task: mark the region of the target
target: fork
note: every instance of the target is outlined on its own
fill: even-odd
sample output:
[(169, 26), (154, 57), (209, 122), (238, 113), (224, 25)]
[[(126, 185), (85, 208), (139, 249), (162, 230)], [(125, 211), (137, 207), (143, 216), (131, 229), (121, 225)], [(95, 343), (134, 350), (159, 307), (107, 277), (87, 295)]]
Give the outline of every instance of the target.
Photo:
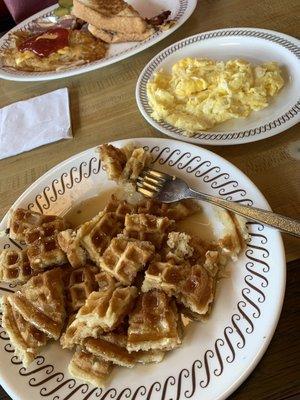
[(201, 192), (191, 189), (182, 179), (154, 170), (150, 169), (142, 172), (137, 180), (137, 191), (146, 197), (154, 199), (164, 203), (170, 203), (189, 198), (199, 199), (223, 208), (247, 218), (278, 229), (283, 232), (299, 237), (300, 237), (300, 221), (295, 220), (288, 217), (255, 207), (245, 205)]

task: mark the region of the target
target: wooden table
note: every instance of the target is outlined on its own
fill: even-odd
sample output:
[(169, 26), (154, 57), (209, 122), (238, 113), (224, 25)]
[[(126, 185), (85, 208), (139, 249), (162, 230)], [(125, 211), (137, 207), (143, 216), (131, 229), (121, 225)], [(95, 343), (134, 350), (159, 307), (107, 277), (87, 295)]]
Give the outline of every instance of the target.
[[(0, 161), (0, 218), (7, 211), (12, 203), (29, 185), (50, 168), (76, 153), (104, 142), (123, 138), (142, 137), (162, 137), (142, 117), (137, 108), (134, 94), (137, 77), (144, 66), (155, 54), (170, 44), (187, 36), (212, 29), (239, 26), (272, 29), (294, 36), (300, 36), (299, 23), (299, 0), (261, 0), (200, 0), (192, 17), (176, 32), (162, 42), (145, 51), (122, 62), (87, 74), (57, 81), (30, 83), (20, 83), (0, 80), (0, 107), (63, 87), (69, 87), (74, 139), (48, 145), (20, 155)], [(287, 293), (282, 315), (274, 338), (265, 356), (255, 371), (231, 398), (242, 400), (259, 400), (300, 399), (299, 362), (299, 302), (299, 290), (300, 284), (299, 271), (300, 247), (297, 239), (283, 235), (288, 263)], [(229, 160), (247, 174), (265, 195), (274, 211), (300, 219), (300, 209), (299, 205), (300, 193), (299, 181), (300, 175), (300, 128), (296, 126), (281, 134), (265, 140), (240, 146), (214, 147), (210, 149)], [(0, 399), (5, 398), (4, 392), (0, 390)]]

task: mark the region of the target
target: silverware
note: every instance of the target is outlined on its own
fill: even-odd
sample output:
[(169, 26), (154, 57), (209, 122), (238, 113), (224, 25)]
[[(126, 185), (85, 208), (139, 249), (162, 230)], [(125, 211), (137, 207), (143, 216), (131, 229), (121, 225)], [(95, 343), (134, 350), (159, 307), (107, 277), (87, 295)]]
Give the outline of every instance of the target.
[(152, 198), (165, 203), (170, 203), (189, 198), (193, 198), (205, 201), (233, 212), (251, 220), (255, 220), (264, 224), (295, 236), (300, 237), (300, 222), (296, 220), (266, 210), (244, 205), (224, 199), (191, 189), (182, 179), (151, 169), (142, 172), (137, 181), (137, 190), (146, 197)]

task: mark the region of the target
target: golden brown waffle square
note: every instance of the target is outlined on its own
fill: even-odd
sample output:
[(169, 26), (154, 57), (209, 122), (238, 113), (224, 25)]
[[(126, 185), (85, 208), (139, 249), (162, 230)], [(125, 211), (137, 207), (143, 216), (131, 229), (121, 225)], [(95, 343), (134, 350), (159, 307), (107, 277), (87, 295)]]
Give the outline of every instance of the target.
[(29, 263), (27, 255), (27, 250), (22, 250), (15, 248), (10, 248), (2, 250), (0, 254), (0, 281), (11, 283), (24, 283), (33, 276), (33, 271)]
[(133, 214), (131, 215), (126, 215), (125, 224), (124, 235), (128, 237), (144, 241), (149, 241), (154, 244), (156, 248), (160, 248), (166, 238), (168, 233), (174, 226), (174, 221), (169, 219), (165, 217), (157, 217), (152, 215), (144, 214)]
[(145, 275), (145, 279), (142, 288), (143, 291), (148, 291), (154, 289), (160, 289), (170, 296), (175, 296), (177, 300), (190, 309), (190, 310), (199, 314), (206, 314), (212, 301), (213, 303), (215, 288), (215, 277), (211, 276), (207, 269), (200, 265), (195, 265), (191, 266), (188, 262), (183, 262), (176, 266), (172, 261), (166, 262), (153, 261), (150, 265)]
[(127, 160), (126, 156), (122, 150), (115, 147), (109, 144), (104, 144), (99, 147), (100, 158), (106, 170), (107, 176), (108, 174), (109, 179), (113, 180), (117, 180), (119, 179), (126, 164)]
[(65, 286), (66, 300), (66, 307), (69, 313), (73, 313), (83, 306), (86, 300), (90, 293), (97, 289), (98, 285), (96, 281), (95, 274), (99, 271), (96, 266), (86, 265), (86, 266), (74, 270), (72, 269), (67, 275), (64, 286)]
[(149, 214), (162, 217), (166, 217), (173, 220), (178, 221), (182, 220), (193, 214), (201, 210), (199, 203), (191, 199), (188, 199), (173, 203), (168, 204), (166, 203), (162, 203), (158, 201), (152, 199), (148, 199), (138, 207), (138, 213), (145, 214)]
[(183, 329), (181, 317), (177, 310), (175, 301), (167, 296), (162, 290), (152, 290), (139, 296), (136, 306), (129, 316), (129, 323), (127, 348), (129, 352), (142, 350), (146, 351), (151, 350), (163, 350), (167, 351), (180, 346), (182, 341)]
[(47, 339), (46, 335), (29, 322), (25, 320), (19, 312), (13, 307), (8, 299), (11, 295), (2, 297), (2, 310), (3, 314), (2, 319), (2, 325), (8, 335), (15, 350), (15, 354), (19, 357), (25, 367), (27, 367), (32, 362), (42, 346), (46, 345)]
[(43, 226), (53, 222), (54, 221), (63, 221), (59, 217), (52, 215), (45, 215), (32, 211), (20, 208), (15, 209), (17, 210), (12, 211), (9, 223), (10, 235), (11, 238), (21, 241), (25, 241), (25, 233), (30, 229)]
[[(122, 322), (124, 318), (131, 310), (134, 305), (134, 301), (137, 294), (137, 289), (133, 287), (117, 287), (118, 283), (113, 278), (108, 276), (107, 279), (99, 279), (100, 285), (100, 292), (92, 292), (87, 299), (84, 306), (80, 308), (75, 319), (68, 327), (66, 331), (62, 336), (61, 341), (63, 348), (71, 348), (76, 344), (82, 344), (84, 339), (91, 337), (95, 338), (105, 331), (112, 330)], [(109, 274), (101, 273), (96, 276), (103, 274), (107, 275)]]
[(81, 238), (76, 231), (69, 229), (66, 230), (58, 233), (57, 236), (57, 240), (60, 247), (67, 257), (69, 262), (74, 269), (84, 267), (87, 261), (86, 251), (82, 248), (80, 242)]
[(110, 375), (113, 367), (112, 363), (106, 361), (101, 358), (94, 355), (85, 351), (80, 348), (77, 348), (70, 362), (68, 369), (70, 373), (73, 377), (81, 379), (90, 383), (98, 387), (103, 388), (106, 386), (108, 378)]
[(115, 213), (109, 213), (103, 212), (99, 218), (97, 222), (87, 234), (83, 236), (81, 241), (87, 252), (92, 261), (94, 261), (100, 267), (100, 258), (103, 253), (108, 246), (112, 238), (116, 236), (121, 232), (123, 228), (123, 224)]
[(150, 258), (154, 255), (155, 249), (151, 243), (134, 239), (127, 238), (121, 235), (120, 235), (111, 241), (108, 247), (103, 254), (100, 260), (100, 264), (101, 268), (111, 274), (119, 281), (125, 285), (131, 285), (138, 272), (145, 267)]
[(133, 214), (136, 210), (136, 206), (128, 203), (126, 200), (120, 200), (114, 195), (112, 195), (109, 201), (104, 210), (104, 212), (117, 214), (116, 215), (116, 217), (124, 224), (126, 214)]
[(13, 308), (17, 310), (27, 322), (29, 322), (41, 331), (47, 334), (48, 336), (57, 340), (59, 338), (64, 322), (65, 316), (64, 293), (61, 269), (56, 268), (33, 277), (23, 285), (19, 291), (8, 297), (9, 301)]

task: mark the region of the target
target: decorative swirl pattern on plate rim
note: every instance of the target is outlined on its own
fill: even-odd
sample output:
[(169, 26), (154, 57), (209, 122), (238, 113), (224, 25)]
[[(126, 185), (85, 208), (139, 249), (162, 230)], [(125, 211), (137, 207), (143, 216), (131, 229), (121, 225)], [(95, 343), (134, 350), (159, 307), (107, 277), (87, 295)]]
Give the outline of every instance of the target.
[[(261, 315), (261, 304), (265, 302), (267, 294), (265, 289), (269, 286), (268, 274), (270, 270), (268, 260), (270, 253), (266, 247), (268, 239), (264, 232), (264, 225), (254, 222), (249, 222), (251, 240), (247, 245), (245, 252), (247, 260), (245, 266), (244, 286), (240, 293), (240, 298), (237, 302), (235, 311), (228, 319), (228, 323), (223, 330), (223, 334), (214, 341), (213, 346), (205, 351), (203, 358), (193, 360), (191, 365), (180, 370), (176, 376), (170, 375), (162, 382), (155, 381), (149, 387), (139, 386), (134, 390), (128, 387), (119, 392), (114, 388), (102, 389), (93, 387), (87, 384), (77, 382), (75, 378), (68, 378), (52, 364), (48, 364), (44, 356), (38, 356), (28, 369), (24, 368), (18, 358), (13, 354), (14, 350), (4, 329), (0, 325), (0, 340), (6, 353), (11, 354), (10, 359), (11, 363), (16, 366), (19, 375), (27, 380), (29, 386), (38, 390), (40, 395), (54, 400), (75, 398), (84, 400), (91, 399), (126, 399), (135, 400), (137, 397), (142, 400), (154, 400), (158, 394), (162, 400), (170, 399), (168, 393), (172, 388), (177, 392), (173, 400), (193, 399), (198, 390), (203, 390), (215, 379), (222, 375), (227, 365), (231, 365), (235, 361), (238, 351), (244, 348), (247, 342), (247, 335), (252, 334), (255, 328), (255, 322)], [(204, 159), (200, 156), (192, 156), (191, 152), (186, 152), (176, 149), (144, 146), (152, 155), (156, 164), (177, 168), (195, 176), (202, 180), (221, 196), (252, 205), (252, 200), (247, 197), (247, 193), (236, 180), (231, 180), (230, 174), (222, 172), (221, 168)], [(49, 208), (49, 204), (54, 203), (59, 199), (56, 193), (63, 194), (84, 179), (99, 173), (101, 164), (96, 157), (92, 157), (87, 161), (82, 161), (77, 167), (73, 167), (67, 172), (62, 173), (60, 179), (54, 179), (51, 184), (45, 188), (35, 202), (29, 204), (29, 208), (36, 207), (42, 211)], [(13, 292), (13, 287), (6, 287), (0, 286), (0, 292)]]
[[(238, 29), (234, 30), (228, 29), (224, 29), (192, 36), (180, 41), (169, 47), (151, 60), (148, 66), (143, 72), (139, 80), (140, 83), (137, 89), (138, 96), (144, 113), (152, 120), (163, 129), (177, 135), (185, 137), (183, 130), (177, 128), (165, 122), (159, 121), (154, 121), (151, 116), (152, 109), (148, 102), (147, 89), (146, 90), (147, 83), (150, 79), (153, 73), (168, 56), (180, 49), (194, 43), (209, 39), (221, 37), (232, 37), (236, 36), (251, 37), (262, 39), (269, 41), (284, 47), (300, 60), (300, 47), (286, 39), (276, 35), (258, 30)], [(260, 126), (242, 131), (226, 133), (218, 133), (200, 132), (193, 135), (192, 138), (195, 139), (216, 141), (232, 140), (241, 139), (245, 137), (253, 136), (272, 131), (274, 129), (285, 124), (300, 114), (300, 97), (296, 103), (279, 117)]]
[[(127, 53), (134, 51), (145, 44), (151, 41), (156, 36), (160, 35), (159, 30), (151, 36), (142, 42), (138, 42), (134, 45), (128, 49), (122, 51), (116, 54), (108, 56), (100, 60), (93, 61), (86, 64), (75, 66), (67, 69), (68, 71), (81, 69), (87, 65), (92, 65), (101, 67), (101, 65), (108, 60), (113, 60), (118, 57)], [(30, 74), (31, 77), (38, 76), (42, 76), (51, 73), (55, 73), (55, 71), (37, 72), (26, 72), (13, 69), (7, 67), (3, 67), (2, 68), (0, 64), (0, 70), (10, 73), (12, 72), (16, 75), (20, 76), (24, 76)], [(173, 19), (176, 21), (180, 20), (184, 15), (188, 7), (188, 0), (178, 0), (179, 6)], [(11, 38), (8, 36), (3, 42), (0, 47), (0, 51), (9, 48), (11, 44)], [(36, 19), (30, 21), (26, 24), (21, 27), (20, 30), (27, 30), (34, 26)], [(37, 18), (37, 19), (49, 17), (53, 15), (53, 11), (50, 11)]]

